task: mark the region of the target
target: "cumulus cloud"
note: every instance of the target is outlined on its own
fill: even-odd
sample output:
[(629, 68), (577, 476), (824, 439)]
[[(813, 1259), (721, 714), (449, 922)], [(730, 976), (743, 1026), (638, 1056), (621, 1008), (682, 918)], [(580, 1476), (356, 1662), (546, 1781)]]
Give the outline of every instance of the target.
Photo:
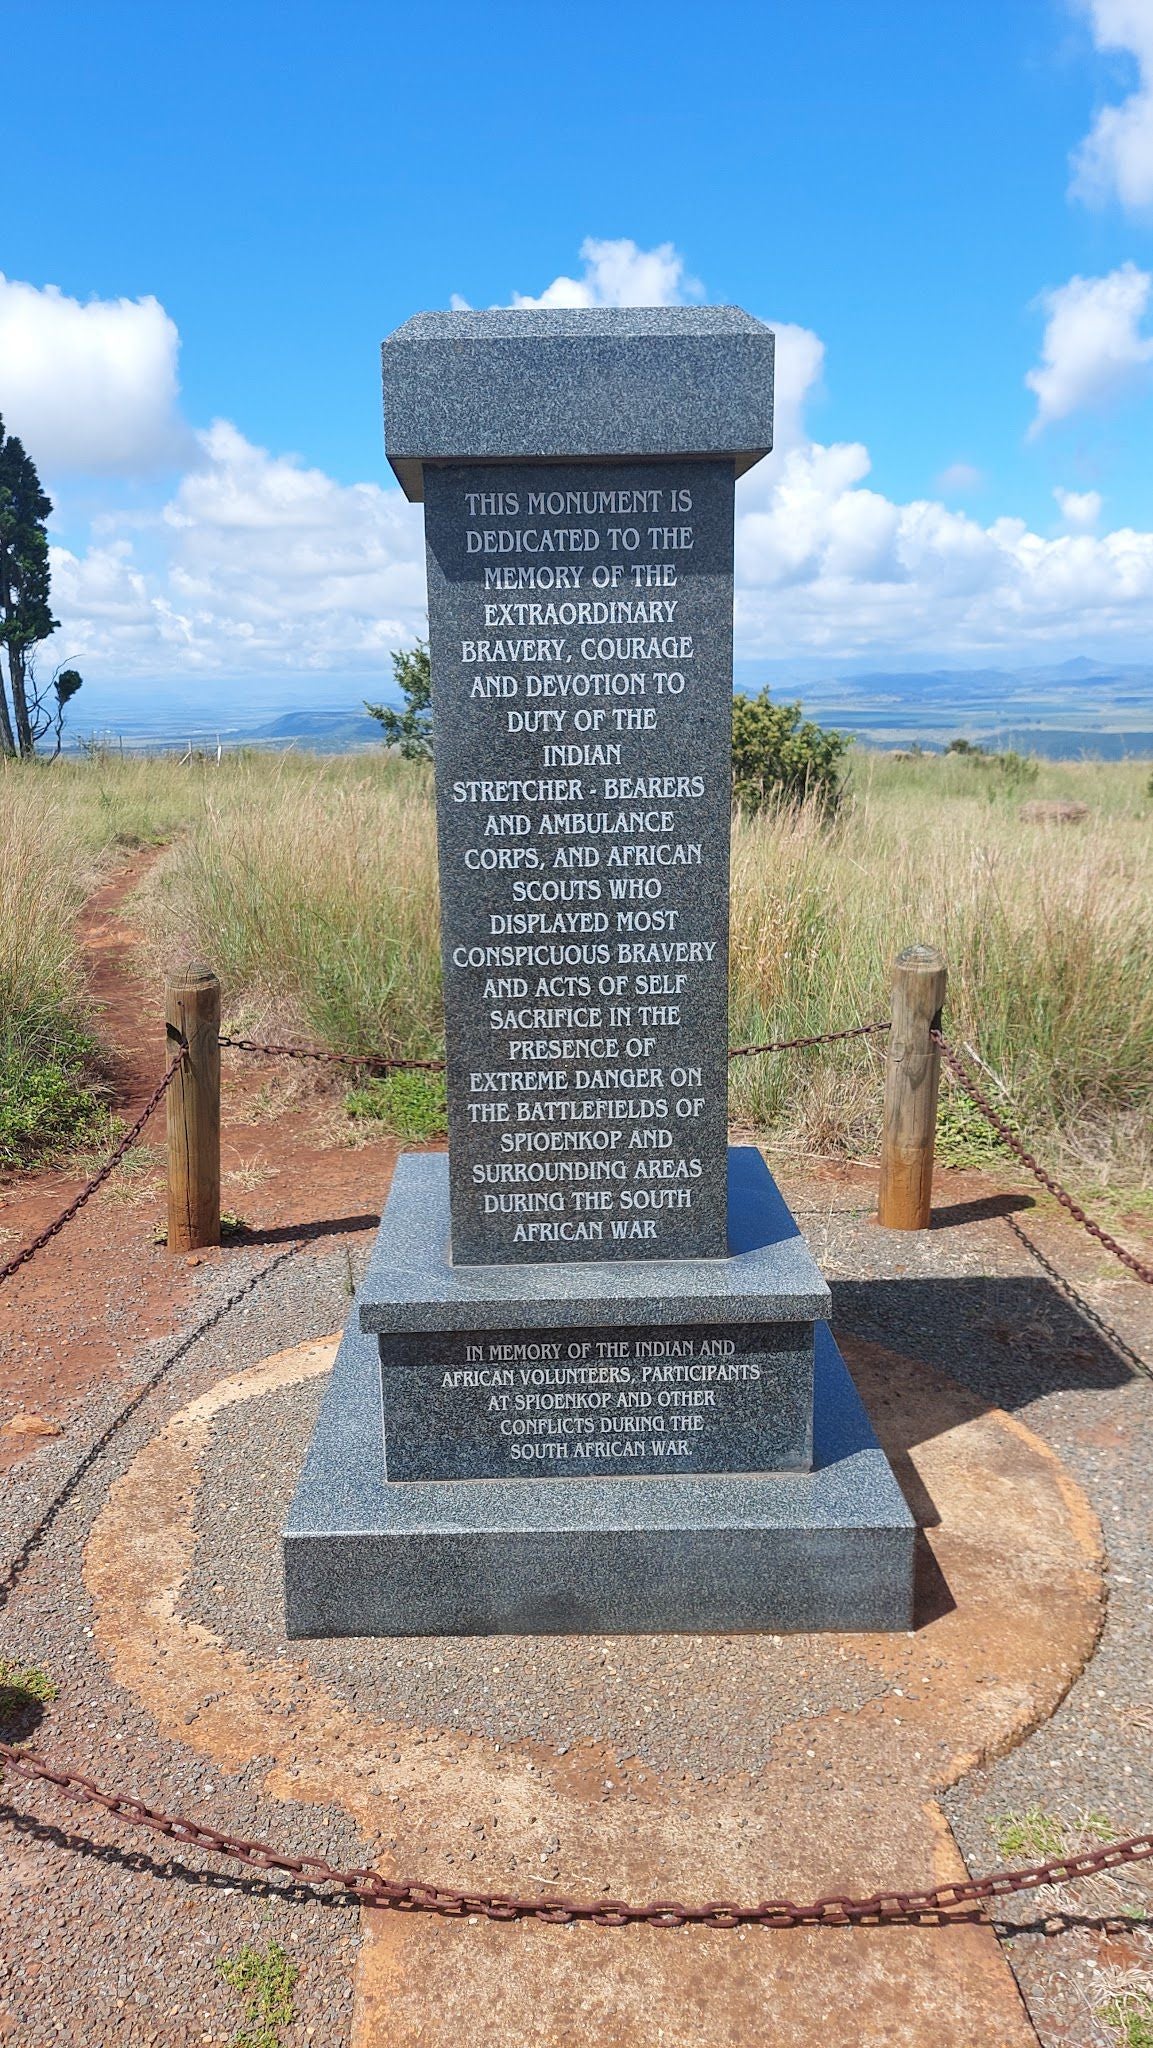
[(1125, 208), (1139, 210), (1153, 206), (1153, 5), (1150, 0), (1082, 0), (1098, 50), (1124, 53), (1134, 60), (1137, 70), (1137, 86), (1121, 103), (1100, 109), (1090, 132), (1074, 155), (1071, 188), (1075, 195), (1095, 203), (1115, 196)]
[(537, 296), (513, 292), (512, 306), (572, 308), (680, 305), (703, 297), (701, 283), (687, 274), (684, 259), (670, 241), (644, 251), (632, 239), (603, 240), (588, 236), (581, 245), (580, 254), (586, 268), (579, 280), (560, 274)]
[(0, 411), (9, 430), (23, 439), (41, 471), (148, 474), (187, 459), (192, 441), (177, 412), (179, 335), (176, 326), (155, 298), (78, 301), (51, 285), (42, 288), (0, 276)]
[(426, 601), (421, 516), (397, 491), (372, 483), (343, 486), (322, 472), (255, 446), (227, 422), (218, 422), (199, 437), (200, 459), (153, 522), (105, 520), (87, 552), (53, 549), (53, 600), (73, 659), (123, 673), (255, 673), (386, 669), (388, 652), (420, 631)]
[[(1097, 536), (1098, 492), (1056, 492), (1066, 532), (1044, 537), (1012, 517), (986, 524), (933, 498), (897, 503), (871, 485), (869, 452), (861, 442), (820, 443), (805, 417), (821, 387), (825, 347), (803, 326), (772, 321), (778, 336), (777, 445), (737, 486), (737, 646), (743, 655), (819, 654), (834, 660), (936, 651), (959, 659), (1135, 643), (1153, 631), (1153, 533), (1124, 530)], [(194, 459), (158, 512), (110, 513), (93, 525), (88, 545), (54, 549), (54, 599), (69, 657), (92, 674), (148, 677), (379, 674), (386, 687), (388, 653), (423, 629), (425, 593), (421, 512), (383, 482), (345, 485), (294, 458), (255, 447), (233, 424), (219, 422), (197, 437)], [(1045, 359), (1033, 382), (1043, 416), (1056, 418), (1145, 369), (1153, 348), (1138, 332), (1152, 281), (1129, 266), (1109, 279), (1077, 280), (1050, 296)], [(584, 258), (599, 293), (639, 291), (637, 263), (655, 265), (648, 291), (689, 291), (676, 249), (641, 251), (633, 244), (587, 243)], [(957, 465), (938, 487), (960, 491), (970, 480)]]
[(1053, 494), (1066, 525), (1076, 531), (1087, 531), (1095, 527), (1100, 517), (1103, 506), (1102, 494), (1094, 490), (1077, 492), (1055, 487)]
[(1043, 339), (1041, 364), (1028, 373), (1025, 380), (1038, 399), (1038, 410), (1029, 432), (1032, 437), (1049, 424), (1085, 407), (1107, 403), (1146, 377), (1153, 359), (1153, 337), (1139, 331), (1153, 288), (1153, 276), (1128, 262), (1102, 278), (1075, 277), (1040, 300), (1048, 316)]
[(826, 447), (809, 442), (786, 455), (766, 506), (747, 504), (756, 470), (738, 484), (737, 553), (737, 638), (742, 652), (789, 656), (806, 650), (838, 658), (930, 649), (956, 656), (1010, 653), (1138, 638), (1153, 628), (1153, 533), (1120, 530), (1097, 539), (1085, 532), (1049, 540), (1029, 530), (1024, 520), (1001, 518), (986, 526), (933, 500), (897, 504), (867, 487), (869, 456), (860, 443)]
[(797, 324), (770, 320), (776, 337), (774, 387), (774, 455), (779, 457), (806, 438), (805, 409), (819, 391), (825, 358), (825, 345), (814, 332)]
[[(679, 305), (703, 299), (704, 285), (686, 273), (685, 259), (670, 241), (644, 251), (632, 239), (600, 240), (588, 236), (580, 246), (586, 269), (580, 280), (561, 274), (537, 296), (514, 292), (509, 304), (516, 308)], [(819, 386), (824, 360), (824, 345), (813, 331), (792, 323), (772, 321), (776, 337), (774, 405), (776, 450), (792, 446), (803, 434), (803, 409)], [(454, 292), (451, 299), (452, 310), (470, 310), (469, 302)]]
[[(88, 550), (53, 550), (54, 598), (69, 656), (97, 676), (273, 675), (387, 673), (389, 652), (423, 629), (425, 594), (421, 513), (391, 487), (339, 484), (322, 472), (255, 447), (228, 423), (218, 423), (201, 437), (201, 458), (151, 525), (106, 519)], [(801, 438), (739, 483), (736, 540), (738, 648), (742, 654), (856, 656), (934, 649), (958, 657), (1100, 643), (1153, 630), (1153, 534), (1124, 530), (1096, 538), (1084, 529), (1046, 539), (1012, 518), (984, 525), (931, 499), (898, 504), (869, 486), (869, 452), (859, 443), (822, 444)], [(1069, 493), (1063, 508), (1070, 525), (1086, 527), (1093, 493)]]

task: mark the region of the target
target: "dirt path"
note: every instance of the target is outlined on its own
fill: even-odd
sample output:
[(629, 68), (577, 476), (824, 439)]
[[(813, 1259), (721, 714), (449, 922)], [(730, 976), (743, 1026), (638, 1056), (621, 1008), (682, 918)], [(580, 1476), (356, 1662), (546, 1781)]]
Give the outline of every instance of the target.
[[(75, 1407), (94, 1387), (121, 1378), (141, 1345), (176, 1331), (187, 1320), (195, 1288), (190, 1266), (228, 1264), (240, 1249), (310, 1236), (320, 1240), (339, 1228), (356, 1237), (374, 1225), (397, 1151), (395, 1141), (384, 1137), (357, 1148), (333, 1142), (333, 1094), (316, 1076), (232, 1054), (225, 1074), (222, 1149), (224, 1208), (243, 1218), (249, 1229), (234, 1244), (178, 1261), (153, 1241), (164, 1214), (163, 1113), (157, 1114), (129, 1163), (64, 1232), (6, 1285), (0, 1308), (0, 1471), (32, 1453), (38, 1442), (66, 1427)], [(163, 992), (138, 973), (140, 935), (132, 922), (130, 898), (158, 856), (148, 849), (134, 856), (92, 894), (79, 922), (79, 938), (98, 1031), (110, 1054), (114, 1109), (128, 1122), (139, 1113), (161, 1069), (164, 1056)], [(0, 1180), (0, 1248), (10, 1251), (42, 1230), (75, 1196), (95, 1161)]]

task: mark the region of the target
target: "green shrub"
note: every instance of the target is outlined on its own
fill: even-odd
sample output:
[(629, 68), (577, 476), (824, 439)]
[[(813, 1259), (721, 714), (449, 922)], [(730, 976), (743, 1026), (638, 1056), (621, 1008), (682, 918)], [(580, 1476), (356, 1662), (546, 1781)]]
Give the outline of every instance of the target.
[(1035, 757), (1023, 755), (1011, 748), (993, 754), (990, 758), (992, 764), (1005, 783), (1014, 789), (1033, 783), (1038, 779), (1039, 763)]
[(1037, 781), (1040, 763), (1035, 756), (1024, 755), (1014, 749), (991, 750), (962, 736), (949, 741), (945, 754), (963, 759), (976, 769), (992, 771), (992, 779), (986, 785), (986, 793), (992, 799), (1000, 788), (1011, 793)]
[(800, 703), (772, 704), (766, 687), (756, 698), (734, 695), (732, 729), (732, 790), (734, 806), (751, 815), (779, 801), (816, 803), (829, 812), (835, 808), (841, 792), (841, 763), (851, 744), (851, 736), (802, 719)]
[(0, 1657), (0, 1726), (32, 1705), (41, 1706), (50, 1704), (57, 1697), (57, 1688), (49, 1676), (39, 1666), (21, 1666), (6, 1657)]
[(431, 760), (433, 743), (431, 665), (427, 642), (418, 640), (414, 649), (394, 651), (391, 657), (394, 677), (405, 698), (405, 711), (399, 714), (393, 708), (366, 702), (365, 709), (381, 726), (386, 743), (396, 747), (405, 759)]
[(24, 1029), (10, 1028), (0, 1036), (0, 1169), (10, 1170), (50, 1158), (109, 1133), (108, 1110), (92, 1089), (91, 1075), (95, 1049), (90, 1037), (65, 1017)]
[[(989, 1168), (1012, 1157), (1011, 1149), (964, 1090), (946, 1073), (943, 1077), (938, 1102), (935, 1142), (936, 1158), (944, 1165), (962, 1168)], [(1017, 1136), (1017, 1120), (1010, 1106), (994, 1102), (1004, 1120)]]
[(413, 1141), (427, 1140), (444, 1134), (447, 1126), (447, 1102), (445, 1077), (441, 1074), (401, 1069), (372, 1079), (347, 1093), (346, 1108), (350, 1116), (380, 1121), (395, 1135)]

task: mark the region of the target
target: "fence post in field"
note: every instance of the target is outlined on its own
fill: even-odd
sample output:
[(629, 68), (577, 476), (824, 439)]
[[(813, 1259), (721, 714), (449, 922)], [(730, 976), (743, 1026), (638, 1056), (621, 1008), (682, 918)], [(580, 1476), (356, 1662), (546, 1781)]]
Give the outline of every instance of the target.
[(167, 1094), (168, 1250), (177, 1253), (220, 1244), (220, 1043), (221, 986), (215, 974), (203, 963), (193, 963), (169, 979), (166, 991), (166, 1033), (170, 1060), (182, 1042), (188, 1046), (187, 1054)]
[(893, 967), (891, 1029), (887, 1042), (878, 1221), (884, 1227), (909, 1230), (928, 1229), (930, 1221), (935, 1130), (941, 1055), (929, 1032), (938, 1025), (946, 994), (947, 970), (944, 956), (934, 947), (915, 945), (900, 952)]

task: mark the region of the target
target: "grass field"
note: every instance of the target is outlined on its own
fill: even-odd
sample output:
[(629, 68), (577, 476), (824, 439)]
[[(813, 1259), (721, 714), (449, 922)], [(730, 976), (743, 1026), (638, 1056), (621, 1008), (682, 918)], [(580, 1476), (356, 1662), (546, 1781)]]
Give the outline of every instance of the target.
[[(1153, 1182), (1153, 817), (1148, 764), (1042, 764), (1028, 784), (976, 760), (934, 756), (906, 759), (863, 753), (854, 756), (850, 791), (833, 825), (804, 809), (737, 823), (733, 837), (731, 1033), (733, 1042), (827, 1030), (886, 1014), (889, 964), (899, 946), (918, 939), (941, 945), (951, 963), (947, 1030), (986, 1062), (988, 1084), (1030, 1141), (1081, 1187), (1148, 1188)], [(98, 1061), (84, 1009), (72, 934), (73, 918), (90, 884), (142, 844), (159, 848), (133, 906), (148, 975), (197, 955), (222, 974), (229, 1021), (287, 1032), (342, 1050), (369, 1047), (424, 1057), (441, 1049), (434, 822), (428, 770), (381, 753), (338, 756), (227, 754), (221, 762), (110, 756), (0, 773), (0, 1156), (9, 1163), (82, 1136)], [(860, 1045), (733, 1064), (732, 1118), (782, 1147), (819, 1154), (872, 1155), (879, 1132), (880, 1051)], [(984, 1129), (950, 1088), (943, 1090), (940, 1141), (945, 1158), (980, 1163), (993, 1157)], [(1091, 812), (1081, 825), (1028, 824), (1018, 816), (1022, 797), (1077, 796)]]

